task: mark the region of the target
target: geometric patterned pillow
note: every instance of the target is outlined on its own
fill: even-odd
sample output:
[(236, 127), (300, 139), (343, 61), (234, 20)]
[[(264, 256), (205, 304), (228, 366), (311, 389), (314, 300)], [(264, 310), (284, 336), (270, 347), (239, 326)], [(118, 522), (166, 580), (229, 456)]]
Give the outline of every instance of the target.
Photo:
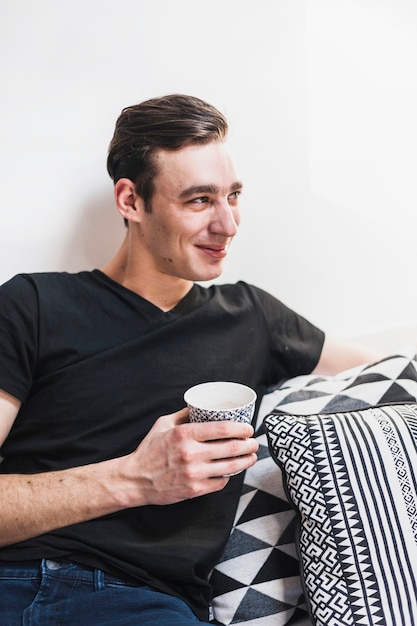
[(288, 380), (280, 386), (274, 394), (276, 402), (275, 411), (298, 414), (327, 413), (343, 410), (358, 409), (393, 402), (411, 402), (417, 399), (417, 363), (413, 356), (394, 355), (372, 364), (363, 365), (340, 373), (334, 376), (321, 376), (313, 375), (299, 376)]
[(263, 398), (259, 412), (255, 435), (259, 443), (258, 462), (246, 471), (241, 495), (232, 531), (222, 556), (212, 573), (211, 582), (213, 589), (212, 609), (218, 622), (227, 626), (275, 626), (312, 624), (307, 617), (295, 537), (296, 514), (286, 492), (281, 470), (271, 458), (263, 424), (263, 418), (274, 410), (306, 414), (335, 409), (348, 410), (393, 401), (406, 402), (417, 400), (417, 364), (410, 356), (398, 355), (370, 365), (361, 366), (331, 377), (311, 375), (297, 377), (289, 380)]
[(284, 472), (289, 495), (300, 515), (300, 532), (299, 543), (305, 587), (314, 623), (318, 626), (417, 626), (417, 482), (415, 472), (417, 465), (417, 404), (400, 404), (330, 414), (302, 415), (270, 414), (265, 420), (272, 454)]
[(282, 472), (270, 455), (262, 418), (274, 408), (276, 396), (272, 393), (266, 395), (261, 404), (255, 436), (259, 444), (257, 463), (246, 471), (241, 495), (232, 531), (222, 556), (214, 569), (210, 580), (213, 590), (212, 609), (218, 624), (239, 626), (284, 626), (290, 623), (299, 626), (311, 625), (307, 612), (300, 575), (300, 568), (294, 540), (296, 516), (293, 506), (289, 502), (282, 483)]

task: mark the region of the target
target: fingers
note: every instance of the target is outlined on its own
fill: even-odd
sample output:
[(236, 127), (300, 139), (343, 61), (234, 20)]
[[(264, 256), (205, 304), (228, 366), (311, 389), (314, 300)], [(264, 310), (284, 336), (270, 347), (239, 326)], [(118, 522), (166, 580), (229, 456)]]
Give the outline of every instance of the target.
[(213, 441), (207, 444), (207, 456), (213, 461), (221, 460), (249, 455), (256, 453), (259, 447), (258, 443), (255, 439), (249, 438), (244, 439), (226, 439)]
[(253, 436), (254, 432), (253, 428), (250, 424), (232, 421), (230, 420), (220, 420), (222, 421), (217, 421), (197, 423), (190, 423), (194, 439), (201, 442), (208, 441), (231, 439), (247, 439)]
[(249, 455), (221, 460), (212, 462), (211, 466), (212, 472), (212, 478), (219, 477), (229, 477), (242, 472), (255, 464), (257, 460), (257, 455), (254, 453)]
[(225, 440), (212, 442), (208, 451), (208, 456), (207, 460), (210, 465), (210, 476), (213, 477), (232, 475), (240, 472), (250, 467), (256, 463), (257, 459), (256, 451), (257, 453), (260, 444), (255, 440), (250, 438), (243, 440)]
[[(254, 433), (253, 427), (248, 424), (227, 420), (197, 423), (188, 423), (188, 409), (184, 409), (169, 416), (172, 425), (176, 425), (180, 428), (174, 428), (173, 438), (181, 444), (191, 441), (198, 445), (204, 444), (198, 453), (201, 460), (210, 463), (214, 461), (230, 461), (230, 459), (240, 458), (239, 464), (240, 470), (250, 466), (254, 461), (252, 455), (256, 455), (259, 446), (256, 440), (252, 438)], [(244, 457), (252, 457), (245, 460)]]
[(201, 442), (222, 439), (246, 439), (252, 437), (254, 433), (254, 429), (250, 424), (228, 420), (223, 420), (207, 422), (189, 422), (189, 409), (186, 407), (179, 411), (159, 418), (158, 422), (161, 427), (167, 428), (183, 424), (188, 424), (189, 432), (189, 436), (197, 441)]

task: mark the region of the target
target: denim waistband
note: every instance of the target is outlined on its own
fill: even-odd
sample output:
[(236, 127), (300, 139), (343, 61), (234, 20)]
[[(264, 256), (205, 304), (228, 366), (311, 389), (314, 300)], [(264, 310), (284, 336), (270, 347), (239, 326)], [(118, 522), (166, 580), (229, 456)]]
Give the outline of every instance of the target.
[(64, 577), (68, 579), (76, 579), (80, 581), (94, 583), (121, 585), (136, 586), (144, 586), (144, 583), (128, 578), (118, 577), (100, 569), (77, 563), (66, 558), (59, 557), (21, 561), (0, 561), (0, 579), (5, 578), (11, 579), (16, 578), (30, 578), (35, 579), (40, 578), (44, 573), (59, 578)]
[(0, 601), (1, 625), (22, 624), (29, 626), (55, 626), (59, 624), (76, 624), (80, 626), (89, 626), (96, 624), (140, 625), (145, 623), (149, 626), (175, 625), (176, 626), (212, 626), (207, 622), (201, 622), (185, 601), (140, 583), (132, 584), (101, 570), (80, 564), (64, 558), (44, 559), (19, 562), (0, 562)]

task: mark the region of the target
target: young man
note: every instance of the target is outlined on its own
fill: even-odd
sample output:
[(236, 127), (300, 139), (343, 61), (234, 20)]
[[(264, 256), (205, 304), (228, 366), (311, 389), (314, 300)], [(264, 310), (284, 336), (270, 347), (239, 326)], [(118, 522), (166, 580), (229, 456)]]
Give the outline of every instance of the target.
[(234, 380), (254, 387), (260, 399), (266, 387), (283, 378), (316, 370), (329, 373), (372, 359), (373, 355), (329, 342), (318, 329), (265, 292), (244, 283), (204, 288), (195, 283), (218, 277), (239, 224), (239, 198), (242, 188), (226, 144), (227, 124), (222, 114), (209, 104), (193, 97), (174, 95), (127, 108), (121, 113), (109, 151), (108, 170), (114, 181), (116, 206), (128, 226), (124, 243), (115, 257), (101, 271), (21, 275), (4, 284), (0, 291), (0, 437), (2, 462), (0, 466), (0, 620), (2, 624), (42, 624), (131, 624), (184, 626), (208, 621), (210, 590), (207, 580), (229, 534), (241, 488), (243, 470), (255, 463), (257, 446), (251, 426), (235, 423), (189, 424), (182, 394), (192, 385), (209, 380)]

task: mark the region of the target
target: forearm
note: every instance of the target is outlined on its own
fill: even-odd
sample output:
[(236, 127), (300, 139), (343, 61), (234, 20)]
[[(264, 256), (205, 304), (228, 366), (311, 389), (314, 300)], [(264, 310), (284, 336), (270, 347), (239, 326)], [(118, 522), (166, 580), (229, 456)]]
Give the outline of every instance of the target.
[(365, 363), (374, 362), (387, 356), (384, 352), (348, 340), (344, 340), (326, 335), (326, 336), (319, 362), (312, 373), (326, 375), (333, 375), (340, 372)]
[(117, 460), (64, 470), (30, 475), (23, 474), (0, 475), (1, 506), (0, 511), (0, 546), (9, 545), (69, 525), (81, 522), (117, 511), (125, 507), (126, 503), (122, 501), (117, 469)]

